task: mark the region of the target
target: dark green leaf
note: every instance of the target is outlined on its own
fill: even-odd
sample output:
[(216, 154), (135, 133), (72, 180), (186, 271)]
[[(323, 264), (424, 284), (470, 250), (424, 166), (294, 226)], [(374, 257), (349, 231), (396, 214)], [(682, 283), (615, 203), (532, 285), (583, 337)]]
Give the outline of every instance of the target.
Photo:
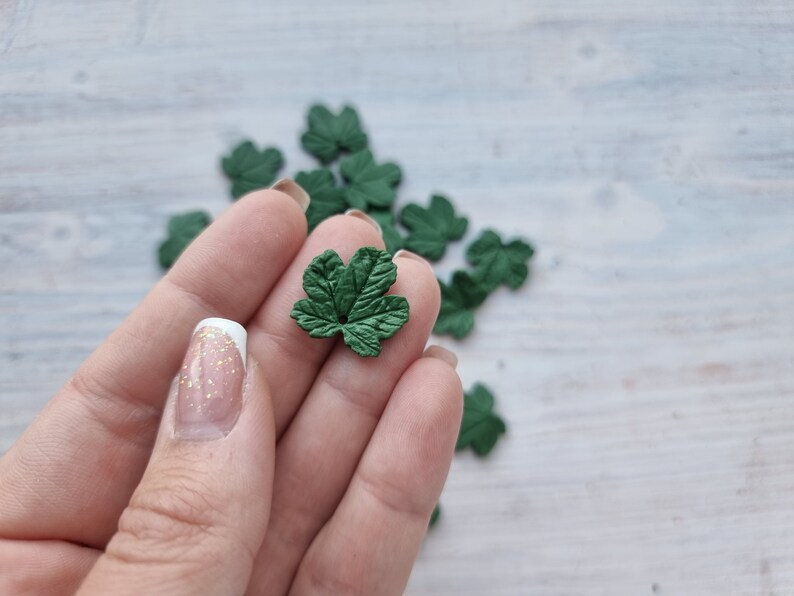
[(439, 195), (433, 195), (428, 209), (415, 204), (410, 204), (403, 208), (400, 216), (403, 225), (411, 231), (405, 242), (405, 247), (433, 261), (439, 260), (444, 254), (447, 243), (451, 240), (458, 240), (464, 235), (469, 221), (463, 217), (456, 217), (453, 206), (446, 197)]
[(441, 513), (441, 509), (440, 504), (437, 504), (433, 510), (429, 522), (429, 528), (435, 526), (439, 519)]
[(455, 450), (461, 450), (469, 446), (480, 456), (487, 455), (494, 447), (500, 435), (506, 431), (505, 423), (499, 416), (493, 413), (494, 397), (486, 387), (478, 383), (474, 385), (470, 391), (464, 394), (464, 412), (460, 431)]
[(383, 295), (396, 280), (397, 268), (388, 252), (372, 247), (363, 247), (358, 250), (345, 267), (334, 250), (328, 250), (314, 259), (304, 272), (303, 287), (308, 297), (296, 302), (290, 316), (313, 337), (330, 337), (342, 332), (345, 343), (360, 356), (377, 356), (381, 351), (381, 340), (391, 337), (405, 324), (409, 316), (409, 303), (403, 296)]
[(372, 153), (368, 150), (364, 150), (344, 158), (340, 163), (340, 171), (343, 177), (349, 184), (347, 191), (347, 200), (351, 207), (367, 210), (369, 206), (376, 207), (388, 207), (393, 203), (396, 196), (395, 188), (401, 180), (401, 169), (394, 163), (375, 164)]
[(441, 292), (441, 304), (439, 314), (433, 329), (434, 333), (441, 334), (447, 333), (459, 338), (466, 336), (472, 329), (474, 325), (474, 315), (473, 310), (482, 304), (488, 294), (487, 290), (466, 272), (456, 270), (449, 285), (439, 280)]
[(342, 150), (354, 153), (367, 147), (367, 137), (361, 127), (357, 113), (352, 107), (346, 106), (342, 109), (338, 116), (333, 115), (324, 105), (315, 105), (310, 108), (308, 115), (308, 130), (302, 135), (301, 140), (303, 146), (308, 152), (316, 157), (324, 164), (334, 161)]
[(269, 187), (276, 179), (279, 170), (283, 167), (284, 161), (282, 153), (276, 148), (267, 148), (259, 151), (251, 141), (244, 141), (234, 148), (230, 156), (222, 158), (222, 168), (227, 177), (232, 181), (231, 194), (235, 200), (243, 195), (255, 190)]
[(476, 267), (473, 276), (489, 291), (503, 283), (514, 289), (518, 288), (526, 279), (528, 275), (528, 262), (534, 253), (533, 247), (522, 240), (513, 240), (507, 244), (503, 244), (499, 235), (491, 230), (486, 230), (479, 238), (468, 247), (466, 256), (469, 262)]
[(168, 237), (160, 245), (158, 251), (158, 259), (162, 268), (166, 269), (170, 268), (191, 241), (201, 233), (212, 221), (211, 216), (205, 211), (194, 211), (171, 217), (168, 224)]
[(333, 215), (344, 212), (348, 206), (345, 195), (345, 189), (336, 186), (334, 176), (330, 170), (322, 168), (307, 172), (299, 172), (294, 179), (310, 196), (311, 201), (306, 213), (308, 228), (310, 232), (323, 220)]
[(387, 251), (393, 255), (399, 250), (403, 248), (404, 240), (397, 228), (393, 213), (387, 209), (372, 209), (367, 213), (381, 226), (382, 235)]

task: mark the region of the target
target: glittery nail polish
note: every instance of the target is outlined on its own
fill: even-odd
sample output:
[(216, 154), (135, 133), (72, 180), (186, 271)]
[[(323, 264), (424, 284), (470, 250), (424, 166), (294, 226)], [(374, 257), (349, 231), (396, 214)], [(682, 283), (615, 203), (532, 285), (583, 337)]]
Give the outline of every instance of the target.
[(237, 422), (242, 406), (242, 390), (245, 373), (246, 340), (247, 334), (244, 328), (236, 322), (219, 318), (210, 318), (200, 322), (195, 329), (178, 379), (174, 433), (177, 438), (192, 440), (212, 440), (227, 436)]

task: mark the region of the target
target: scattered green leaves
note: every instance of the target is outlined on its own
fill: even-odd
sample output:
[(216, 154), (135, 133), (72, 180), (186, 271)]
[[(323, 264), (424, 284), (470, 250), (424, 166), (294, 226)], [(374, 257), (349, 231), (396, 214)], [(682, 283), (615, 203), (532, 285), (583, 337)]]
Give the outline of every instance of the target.
[(447, 243), (451, 240), (458, 240), (465, 234), (469, 221), (464, 217), (456, 217), (453, 206), (447, 198), (441, 195), (433, 195), (428, 208), (423, 207), (416, 204), (409, 204), (402, 209), (400, 217), (403, 225), (411, 231), (405, 242), (405, 247), (433, 261), (438, 260), (444, 255)]
[(464, 412), (460, 431), (456, 445), (458, 451), (470, 446), (479, 456), (485, 456), (493, 449), (500, 435), (506, 431), (506, 426), (503, 420), (497, 415), (493, 413), (494, 399), (493, 395), (484, 385), (477, 383), (470, 390), (464, 394)]
[(308, 297), (295, 303), (291, 316), (311, 337), (324, 338), (342, 333), (345, 343), (360, 356), (377, 356), (382, 350), (380, 341), (393, 336), (409, 319), (409, 306), (406, 297), (392, 295), (383, 296), (397, 278), (397, 268), (388, 252), (372, 247), (363, 247), (357, 251), (345, 267), (336, 251), (328, 250), (314, 259), (304, 272), (303, 287)]
[[(403, 172), (393, 163), (376, 164), (356, 110), (346, 105), (336, 114), (323, 105), (314, 105), (307, 114), (308, 127), (301, 137), (302, 146), (326, 167), (345, 153), (350, 154), (331, 166), (297, 173), (294, 180), (312, 197), (306, 215), (310, 232), (323, 220), (352, 207), (365, 211), (380, 225), (387, 250), (392, 254), (404, 247), (435, 261), (444, 256), (448, 242), (462, 238), (469, 222), (457, 214), (448, 198), (433, 194), (427, 207), (411, 204), (400, 210), (400, 221), (410, 232), (404, 237), (392, 211)], [(303, 284), (307, 297), (296, 302), (290, 315), (313, 337), (330, 337), (341, 333), (346, 344), (362, 356), (377, 356), (382, 350), (381, 341), (393, 336), (409, 318), (409, 306), (405, 297), (385, 295), (396, 279), (397, 271), (387, 252), (370, 247), (360, 249), (345, 266), (336, 252), (329, 250), (315, 258), (304, 272)], [(469, 335), (474, 325), (474, 310), (501, 284), (517, 289), (528, 277), (533, 247), (519, 238), (505, 244), (495, 231), (487, 230), (467, 248), (466, 256), (473, 269), (455, 272), (448, 284), (440, 281), (441, 307), (433, 332), (450, 334), (459, 338)], [(243, 141), (222, 160), (222, 170), (231, 181), (231, 194), (235, 199), (254, 190), (271, 186), (285, 162), (281, 152), (274, 148), (259, 149), (252, 141)], [(488, 454), (505, 431), (505, 422), (493, 412), (494, 398), (486, 387), (476, 383), (465, 395), (463, 419), (456, 450), (471, 447), (479, 456)], [(171, 217), (168, 226), (168, 237), (159, 245), (158, 256), (162, 268), (169, 268), (189, 243), (212, 221), (209, 214), (201, 210)], [(442, 509), (436, 504), (429, 521), (431, 527), (437, 523)]]
[(474, 325), (474, 315), (473, 310), (483, 303), (488, 294), (487, 290), (468, 273), (464, 271), (455, 271), (449, 285), (439, 280), (441, 292), (441, 307), (433, 331), (438, 334), (450, 334), (457, 338), (461, 338), (469, 334)]
[(491, 291), (503, 283), (514, 289), (520, 287), (528, 276), (528, 262), (534, 253), (533, 247), (522, 240), (517, 239), (505, 244), (497, 233), (491, 230), (485, 230), (481, 236), (468, 247), (466, 255), (468, 260), (475, 268), (473, 275), (475, 279), (479, 281), (487, 291)]
[(167, 226), (168, 236), (160, 245), (158, 251), (158, 259), (162, 268), (169, 269), (192, 240), (200, 234), (205, 228), (209, 226), (212, 220), (211, 216), (206, 211), (193, 211), (171, 217)]
[(311, 201), (306, 213), (309, 231), (313, 230), (321, 221), (333, 215), (344, 212), (348, 206), (345, 196), (345, 189), (337, 186), (332, 172), (324, 167), (308, 172), (303, 171), (296, 174), (295, 181), (310, 195)]
[(322, 105), (315, 105), (310, 108), (308, 115), (308, 129), (301, 137), (302, 146), (323, 164), (327, 164), (335, 160), (343, 150), (353, 153), (357, 152), (367, 147), (367, 136), (362, 129), (357, 112), (350, 106), (344, 106), (337, 117), (326, 107)]
[(230, 155), (222, 159), (222, 168), (227, 177), (232, 181), (231, 194), (235, 200), (243, 195), (255, 190), (268, 187), (275, 181), (278, 173), (285, 163), (282, 153), (277, 149), (272, 147), (258, 150), (252, 141), (243, 141), (233, 149)]
[(381, 226), (382, 235), (387, 251), (393, 255), (404, 246), (404, 240), (400, 233), (397, 229), (394, 214), (388, 209), (372, 209), (367, 213)]
[(340, 171), (342, 176), (349, 184), (347, 191), (347, 199), (350, 206), (366, 211), (369, 206), (376, 207), (389, 207), (394, 202), (396, 195), (395, 187), (399, 184), (402, 175), (399, 167), (393, 163), (376, 164), (370, 150), (364, 150), (340, 160)]

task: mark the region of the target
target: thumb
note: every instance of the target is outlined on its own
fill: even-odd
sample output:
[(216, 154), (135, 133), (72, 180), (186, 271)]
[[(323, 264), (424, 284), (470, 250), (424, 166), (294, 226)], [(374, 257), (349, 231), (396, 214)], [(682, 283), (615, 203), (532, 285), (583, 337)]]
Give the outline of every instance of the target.
[(79, 594), (229, 594), (245, 592), (255, 556), (264, 538), (270, 511), (275, 451), (275, 436), (271, 396), (260, 369), (252, 358), (245, 367), (247, 333), (244, 328), (235, 322), (218, 318), (204, 320), (196, 327), (172, 396), (165, 409), (160, 431), (148, 466), (141, 481), (119, 521), (118, 529), (80, 589)]

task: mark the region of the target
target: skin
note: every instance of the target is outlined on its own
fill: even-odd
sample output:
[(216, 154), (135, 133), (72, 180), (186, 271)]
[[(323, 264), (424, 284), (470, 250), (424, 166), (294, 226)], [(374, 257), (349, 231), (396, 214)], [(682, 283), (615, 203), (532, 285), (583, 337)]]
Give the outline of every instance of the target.
[[(395, 256), (399, 276), (391, 291), (409, 299), (411, 319), (399, 333), (384, 343), (380, 358), (360, 358), (338, 341), (312, 339), (288, 317), (293, 303), (303, 296), (301, 274), (313, 257), (331, 247), (346, 261), (361, 246), (384, 247), (378, 229), (357, 215), (330, 217), (307, 238), (305, 218), (299, 203), (284, 192), (264, 189), (240, 199), (193, 243), (181, 258), (114, 333), (82, 364), (0, 462), (0, 594), (85, 594), (402, 594), (450, 466), (462, 411), (462, 392), (452, 353), (435, 346), (423, 352), (439, 307), (438, 285), (428, 264), (411, 253)], [(167, 399), (196, 322), (210, 316), (238, 320), (248, 330), (247, 374), (240, 417), (228, 437), (209, 441), (182, 440), (173, 436), (173, 399)]]

